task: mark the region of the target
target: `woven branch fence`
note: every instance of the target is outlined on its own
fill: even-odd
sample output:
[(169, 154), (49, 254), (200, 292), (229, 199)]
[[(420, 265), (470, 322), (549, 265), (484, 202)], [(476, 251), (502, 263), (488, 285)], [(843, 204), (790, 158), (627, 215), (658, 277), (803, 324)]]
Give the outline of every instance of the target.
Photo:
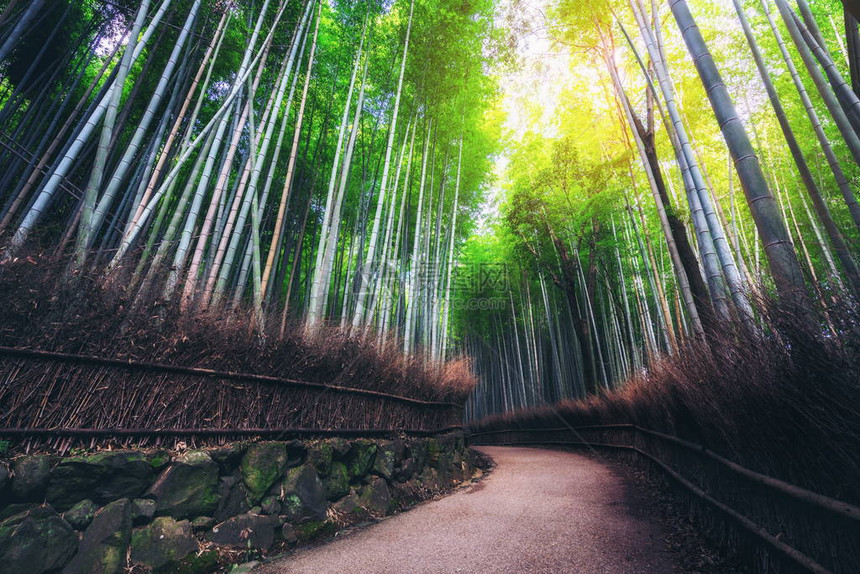
[(676, 486), (697, 521), (726, 548), (742, 556), (760, 572), (805, 572), (847, 574), (860, 572), (860, 508), (819, 494), (745, 468), (701, 446), (676, 437), (629, 424), (575, 427), (554, 427), (527, 429), (511, 429), (477, 432), (470, 435), (473, 444), (574, 446), (619, 452), (634, 457), (634, 461), (648, 465)]
[(41, 449), (64, 452), (73, 446), (94, 446), (104, 443), (134, 447), (171, 445), (180, 440), (195, 446), (220, 444), (239, 437), (245, 439), (334, 434), (433, 433), (459, 426), (462, 416), (462, 405), (452, 402), (434, 402), (369, 390), (244, 373), (240, 373), (3, 347), (0, 351), (0, 437), (14, 439), (16, 447), (24, 450)]

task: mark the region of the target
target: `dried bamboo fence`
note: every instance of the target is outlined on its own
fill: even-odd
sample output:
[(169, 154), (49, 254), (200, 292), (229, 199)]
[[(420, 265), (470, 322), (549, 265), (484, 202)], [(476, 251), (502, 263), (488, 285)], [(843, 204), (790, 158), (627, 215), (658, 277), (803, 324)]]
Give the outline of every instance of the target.
[(369, 390), (268, 376), (23, 349), (0, 347), (0, 437), (14, 439), (16, 448), (24, 450), (41, 449), (63, 452), (74, 446), (92, 447), (105, 443), (135, 447), (171, 445), (180, 440), (195, 446), (219, 444), (235, 439), (280, 438), (314, 435), (375, 435), (396, 433), (431, 434), (459, 426), (463, 405), (453, 402), (430, 401)]
[(470, 435), (473, 444), (574, 446), (626, 454), (651, 467), (676, 486), (697, 521), (726, 548), (742, 556), (760, 572), (805, 572), (847, 574), (860, 572), (860, 508), (750, 470), (701, 446), (677, 437), (629, 424), (573, 427), (517, 428), (477, 432)]

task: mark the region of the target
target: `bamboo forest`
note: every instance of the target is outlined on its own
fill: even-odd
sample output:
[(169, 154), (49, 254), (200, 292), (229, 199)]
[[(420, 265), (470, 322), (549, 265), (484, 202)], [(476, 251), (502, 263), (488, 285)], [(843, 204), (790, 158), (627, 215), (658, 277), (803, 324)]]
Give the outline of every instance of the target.
[(484, 381), (471, 407), (480, 415), (609, 390), (662, 355), (680, 353), (685, 343), (729, 322), (756, 329), (756, 301), (773, 294), (802, 307), (814, 304), (835, 337), (828, 302), (852, 299), (860, 288), (858, 269), (860, 122), (857, 21), (835, 1), (658, 2), (390, 1), (12, 1), (2, 11), (2, 222), (3, 260), (36, 250), (71, 257), (70, 269), (133, 267), (127, 290), (179, 300), (184, 313), (212, 309), (249, 315), (262, 332), (331, 322), (362, 336), (397, 337), (406, 354), (420, 351), (433, 361), (467, 352)]
[(431, 363), (467, 354), (480, 381), (468, 409), (475, 417), (600, 393), (725, 327), (764, 328), (760, 303), (773, 299), (814, 314), (826, 336), (840, 336), (833, 309), (852, 306), (858, 291), (860, 119), (860, 53), (857, 20), (835, 0), (690, 1), (466, 0), (160, 0), (6, 0), (0, 15), (2, 256), (4, 264), (35, 255), (65, 258), (67, 275), (94, 268), (106, 276), (123, 269), (130, 306), (143, 294), (177, 302), (183, 314), (214, 312), (245, 317), (259, 333), (283, 337), (286, 330), (334, 324), (355, 336), (398, 341), (405, 355), (419, 353)]
[[(0, 562), (35, 572), (204, 572), (168, 557), (152, 558), (139, 537), (180, 536), (203, 557), (214, 544), (211, 569), (264, 558), (270, 547), (286, 550), (482, 479), (497, 464), (475, 502), (504, 482), (513, 460), (555, 489), (566, 462), (526, 463), (498, 445), (562, 445), (602, 462), (596, 448), (653, 477), (661, 493), (682, 489), (680, 522), (691, 521), (759, 572), (859, 572), (860, 464), (860, 2), (833, 0), (0, 0)], [(90, 540), (115, 504), (132, 505), (124, 549), (114, 566), (93, 566)], [(97, 457), (131, 448), (122, 465), (146, 456), (145, 483), (112, 497), (93, 482), (120, 472)], [(59, 520), (73, 541), (67, 554), (21, 554), (22, 533)], [(683, 569), (607, 567), (593, 572), (723, 572), (708, 552), (687, 550)], [(204, 494), (164, 494), (187, 471)], [(625, 475), (593, 470), (596, 497)], [(377, 571), (455, 571), (403, 562)], [(498, 563), (499, 572), (590, 571), (568, 567), (526, 570)], [(84, 521), (72, 513), (85, 495), (92, 510)], [(571, 520), (580, 515), (561, 503), (550, 514)], [(69, 494), (80, 472), (80, 496)]]

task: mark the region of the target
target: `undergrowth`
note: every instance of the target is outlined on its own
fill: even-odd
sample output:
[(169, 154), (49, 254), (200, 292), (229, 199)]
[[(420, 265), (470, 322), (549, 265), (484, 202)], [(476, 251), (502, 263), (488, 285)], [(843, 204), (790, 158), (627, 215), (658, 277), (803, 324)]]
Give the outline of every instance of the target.
[(702, 445), (749, 468), (846, 501), (860, 503), (860, 313), (851, 303), (845, 302), (832, 304), (829, 324), (802, 319), (772, 303), (760, 305), (765, 331), (754, 333), (741, 329), (709, 335), (708, 340), (689, 343), (675, 355), (663, 358), (619, 388), (585, 400), (563, 402), (555, 406), (488, 417), (471, 425), (474, 432), (512, 428), (558, 427), (561, 422), (574, 426), (630, 423), (674, 435)]
[(298, 324), (292, 326), (282, 339), (277, 331), (281, 318), (265, 322), (276, 327), (259, 333), (247, 309), (183, 313), (176, 300), (165, 300), (157, 292), (133, 299), (127, 287), (131, 282), (130, 272), (121, 270), (107, 275), (102, 268), (70, 273), (68, 260), (39, 255), (19, 257), (0, 265), (0, 345), (68, 353), (257, 374), (380, 391), (426, 400), (464, 402), (476, 381), (466, 358), (457, 358), (444, 364), (432, 364), (419, 354), (404, 356), (401, 343), (393, 338), (379, 343), (374, 335), (354, 337), (338, 327), (324, 326), (311, 336)]

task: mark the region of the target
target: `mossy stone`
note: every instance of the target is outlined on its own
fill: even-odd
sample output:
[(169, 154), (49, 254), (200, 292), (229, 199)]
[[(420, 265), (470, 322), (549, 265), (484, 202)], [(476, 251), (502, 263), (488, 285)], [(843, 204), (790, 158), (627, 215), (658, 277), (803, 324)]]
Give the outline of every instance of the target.
[(281, 507), (277, 497), (273, 495), (269, 495), (264, 498), (261, 502), (260, 506), (262, 514), (271, 515), (280, 513)]
[(444, 489), (452, 487), (457, 480), (456, 477), (456, 470), (447, 457), (441, 458), (435, 469), (437, 473), (439, 486)]
[(231, 517), (246, 513), (250, 508), (247, 491), (237, 472), (234, 476), (225, 476), (220, 478), (218, 489), (219, 499), (219, 504), (215, 512), (214, 517), (217, 522), (221, 522)]
[(156, 504), (154, 500), (150, 499), (134, 499), (132, 502), (132, 522), (134, 526), (140, 526), (150, 522), (155, 515), (156, 511)]
[(212, 517), (201, 516), (196, 518), (191, 522), (193, 532), (204, 532), (209, 530), (216, 524), (216, 520)]
[(78, 538), (71, 526), (48, 506), (36, 506), (7, 518), (0, 523), (0, 568), (5, 572), (27, 572), (38, 573), (55, 570), (63, 567), (73, 556), (77, 548)]
[(409, 457), (414, 460), (414, 472), (419, 473), (422, 471), (428, 458), (428, 439), (415, 439), (409, 446)]
[(40, 500), (43, 496), (51, 470), (51, 458), (46, 455), (32, 455), (16, 458), (12, 463), (12, 469), (14, 477), (12, 481), (12, 494), (17, 498), (23, 500)]
[(176, 460), (165, 469), (151, 487), (147, 494), (156, 500), (156, 515), (166, 515), (178, 519), (212, 515), (218, 507), (219, 499), (218, 489), (219, 467), (204, 451), (191, 451)]
[(215, 462), (219, 464), (221, 475), (230, 475), (238, 468), (245, 453), (248, 447), (248, 443), (233, 443), (220, 447), (207, 449), (206, 451)]
[(299, 542), (309, 542), (318, 539), (331, 536), (337, 532), (338, 528), (334, 522), (328, 521), (309, 521), (295, 527), (296, 536)]
[(280, 442), (262, 442), (250, 445), (242, 459), (240, 467), (243, 481), (247, 491), (249, 504), (257, 504), (273, 484), (282, 477), (286, 468), (287, 456), (287, 449), (285, 444)]
[(403, 460), (395, 475), (397, 482), (405, 482), (413, 478), (416, 473), (416, 463), (415, 459), (410, 457)]
[(359, 495), (355, 493), (351, 493), (337, 501), (332, 505), (332, 509), (340, 524), (347, 525), (367, 519), (368, 513), (363, 504)]
[(387, 479), (391, 478), (394, 472), (396, 461), (396, 454), (394, 445), (392, 441), (387, 441), (378, 448), (373, 466), (372, 472)]
[(363, 488), (360, 499), (362, 506), (375, 516), (384, 516), (388, 513), (391, 502), (391, 494), (386, 480), (378, 477), (371, 480), (371, 482)]
[(363, 477), (368, 474), (373, 465), (378, 448), (377, 444), (368, 440), (358, 440), (353, 443), (349, 455), (348, 469), (350, 478), (352, 480)]
[(334, 453), (331, 443), (327, 441), (319, 441), (321, 442), (309, 445), (307, 452), (307, 459), (308, 463), (312, 464), (320, 476), (327, 476), (331, 469)]
[(135, 529), (131, 536), (131, 556), (132, 562), (144, 565), (154, 569), (164, 568), (175, 564), (179, 562), (191, 553), (197, 550), (197, 543), (193, 536), (190, 522), (186, 520), (176, 521), (172, 518), (164, 516), (156, 518), (146, 527)]
[(247, 549), (251, 547), (266, 550), (273, 544), (275, 537), (275, 530), (282, 524), (276, 516), (262, 516), (249, 513), (231, 518), (213, 527), (211, 531), (206, 534), (206, 539), (216, 544), (239, 549)]
[(90, 500), (86, 498), (61, 515), (75, 530), (84, 530), (91, 522), (99, 507)]
[(20, 514), (39, 506), (37, 503), (15, 503), (0, 509), (0, 522), (4, 521), (8, 518), (15, 515)]
[(334, 460), (345, 460), (351, 449), (350, 443), (344, 439), (339, 437), (337, 438), (333, 438), (327, 441), (331, 446), (333, 452)]
[(471, 474), (466, 459), (464, 456), (462, 451), (457, 450), (453, 454), (451, 461), (452, 475), (457, 482), (461, 482), (470, 478)]
[(424, 470), (419, 477), (421, 484), (430, 491), (436, 493), (442, 490), (443, 486), (438, 472), (435, 468), (428, 466)]
[(154, 574), (160, 574), (169, 572), (172, 574), (204, 574), (214, 571), (218, 563), (218, 553), (213, 549), (205, 550), (199, 554), (191, 553), (178, 563), (158, 570), (154, 570)]
[(284, 494), (282, 509), (290, 522), (298, 522), (307, 518), (319, 520), (324, 518), (327, 506), (324, 486), (312, 465), (307, 464), (290, 470), (283, 484), (282, 490)]
[(84, 534), (77, 553), (64, 570), (64, 574), (119, 574), (124, 568), (131, 530), (131, 502), (124, 498), (111, 503), (98, 511)]
[(155, 472), (159, 471), (171, 461), (171, 454), (165, 450), (157, 450), (152, 452), (148, 453), (147, 458), (150, 465)]
[(347, 466), (341, 462), (332, 462), (329, 474), (323, 480), (325, 495), (328, 500), (336, 500), (348, 494), (349, 490), (350, 478)]
[(46, 495), (47, 500), (59, 510), (67, 510), (80, 500), (90, 499), (99, 504), (105, 504), (123, 498), (138, 498), (154, 480), (155, 472), (146, 456), (136, 451), (114, 451), (69, 458), (60, 462), (52, 471), (48, 483)]
[(295, 544), (298, 540), (298, 538), (294, 526), (288, 523), (284, 523), (280, 529), (277, 533), (282, 540), (291, 545)]
[(437, 438), (430, 438), (426, 440), (427, 452), (427, 458), (426, 463), (434, 466), (438, 464), (440, 458), (444, 452), (443, 446)]

